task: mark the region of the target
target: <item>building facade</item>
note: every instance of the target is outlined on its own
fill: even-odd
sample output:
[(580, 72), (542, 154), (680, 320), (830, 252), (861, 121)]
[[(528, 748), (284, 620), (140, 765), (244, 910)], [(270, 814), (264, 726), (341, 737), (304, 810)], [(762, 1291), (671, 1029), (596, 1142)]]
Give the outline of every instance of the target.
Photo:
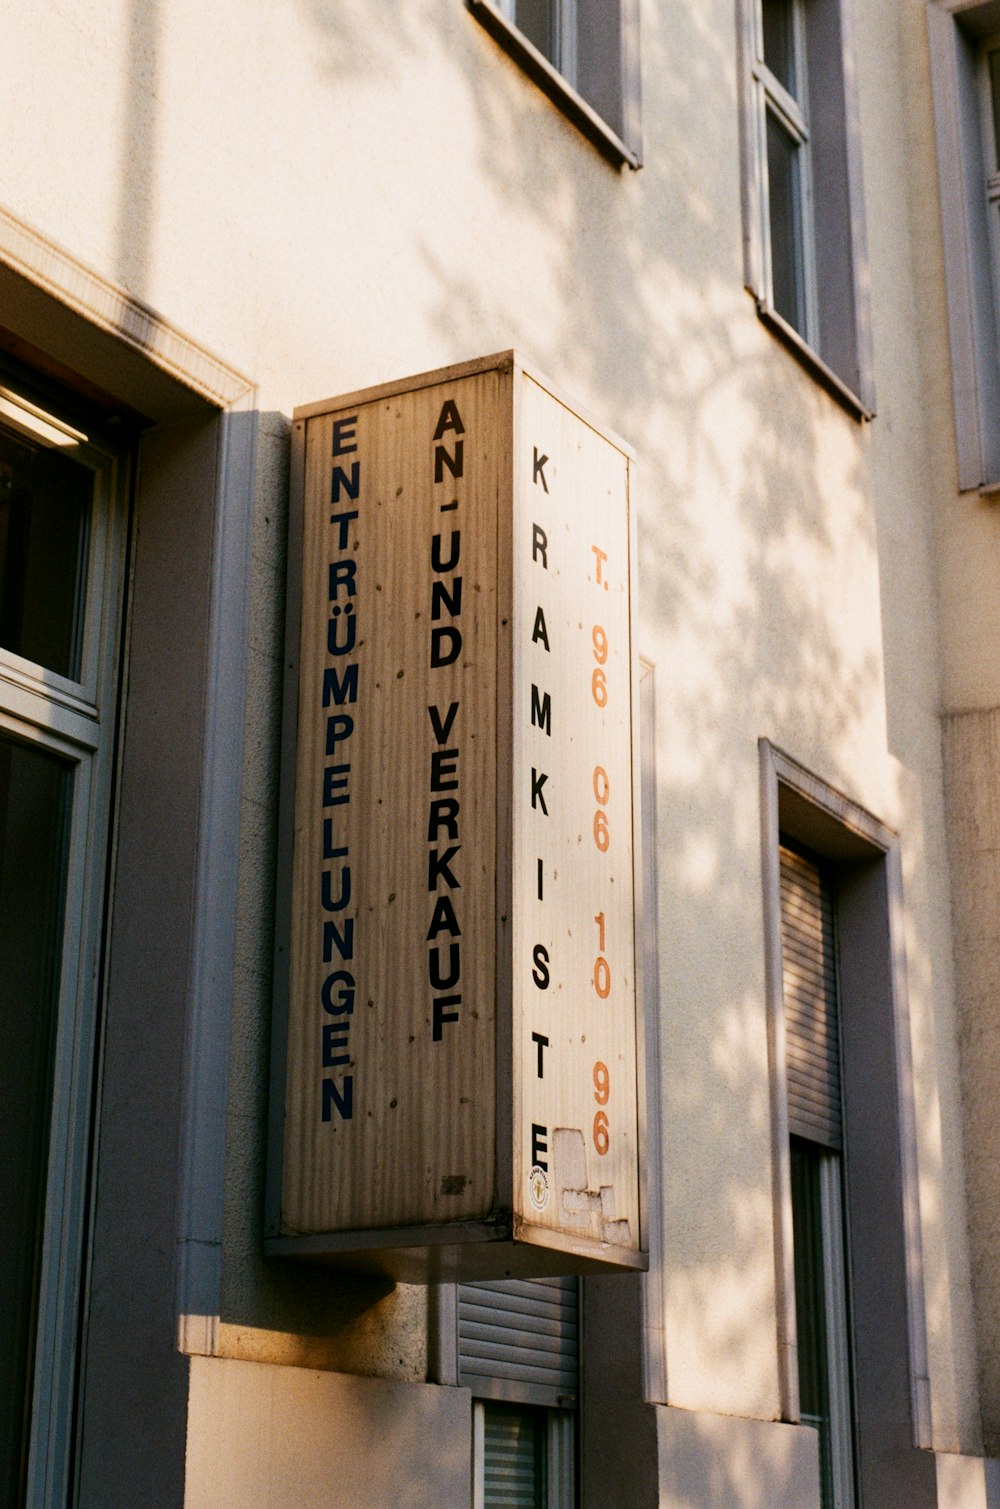
[[(0, 18), (6, 148), (0, 159), (0, 1000), (8, 1048), (3, 1069), (4, 1504), (87, 1509), (530, 1504), (738, 1509), (986, 1509), (1000, 1503), (1000, 1288), (997, 1277), (997, 785), (1000, 774), (1000, 6), (992, 0), (399, 0), (196, 6), (187, 0), (41, 1)], [(272, 1035), (284, 872), (278, 825), (294, 762), (287, 735), (286, 587), (296, 571), (293, 412), (302, 406), (511, 350), (630, 448), (636, 547), (640, 920), (647, 1271), (414, 1284), (278, 1255), (265, 1248)]]

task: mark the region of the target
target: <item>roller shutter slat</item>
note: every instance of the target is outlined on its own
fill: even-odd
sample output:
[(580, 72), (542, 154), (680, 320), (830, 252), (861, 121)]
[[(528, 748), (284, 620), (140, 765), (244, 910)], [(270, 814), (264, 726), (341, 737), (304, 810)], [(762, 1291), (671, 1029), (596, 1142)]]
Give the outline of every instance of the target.
[(459, 1285), (459, 1381), (481, 1396), (563, 1406), (574, 1401), (578, 1388), (578, 1291), (576, 1278), (540, 1281), (496, 1281)]
[(832, 896), (817, 865), (784, 847), (780, 848), (781, 912), (787, 1089), (790, 1132), (837, 1149), (842, 1146), (842, 1114), (839, 1033)]

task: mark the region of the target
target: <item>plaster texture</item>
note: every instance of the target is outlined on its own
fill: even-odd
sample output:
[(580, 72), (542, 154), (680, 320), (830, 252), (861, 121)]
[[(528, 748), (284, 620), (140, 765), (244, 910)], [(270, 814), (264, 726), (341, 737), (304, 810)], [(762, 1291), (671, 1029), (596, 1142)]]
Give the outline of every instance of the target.
[(950, 856), (954, 878), (956, 965), (961, 1004), (961, 1033), (969, 1214), (985, 1445), (993, 1455), (1000, 1449), (1000, 1284), (995, 1257), (1000, 1228), (997, 1211), (1000, 1185), (1000, 1134), (996, 1114), (996, 1088), (1000, 1066), (1000, 1030), (995, 1007), (1000, 995), (1000, 963), (996, 943), (996, 920), (1000, 899), (1000, 821), (996, 797), (1000, 768), (1000, 710), (955, 715), (945, 719), (944, 744), (948, 779)]
[(947, 1454), (940, 1454), (936, 1459), (938, 1501), (940, 1509), (995, 1509), (1000, 1502), (1000, 1463), (994, 1458), (978, 1458)]
[(724, 1504), (730, 1509), (756, 1509), (765, 1502), (772, 1509), (795, 1509), (818, 1501), (819, 1463), (817, 1433), (771, 1421), (748, 1420), (657, 1406), (659, 1449), (659, 1502), (663, 1509), (703, 1509)]
[(466, 1390), (406, 1386), (381, 1380), (348, 1378), (338, 1374), (198, 1357), (192, 1363), (188, 1424), (184, 1509), (216, 1509), (220, 1504), (238, 1503), (245, 1509), (395, 1509), (404, 1503), (418, 1509), (458, 1509), (470, 1503), (471, 1401)]
[[(772, 1423), (779, 1412), (757, 750), (762, 735), (901, 833), (905, 907), (900, 922), (909, 983), (934, 1444), (950, 1451), (979, 1449), (980, 1413), (962, 1153), (963, 1127), (939, 708), (1000, 701), (991, 564), (1000, 549), (996, 511), (955, 494), (940, 239), (930, 195), (934, 150), (922, 7), (875, 0), (854, 7), (879, 417), (865, 426), (836, 403), (762, 325), (743, 285), (734, 18), (731, 0), (646, 5), (642, 30), (644, 169), (614, 172), (455, 0), (381, 0), (377, 24), (363, 0), (221, 0), (209, 8), (189, 0), (43, 0), (5, 15), (3, 53), (15, 87), (0, 170), (0, 201), (254, 378), (259, 415), (252, 548), (246, 728), (219, 1324), (207, 1345), (258, 1365), (192, 1360), (188, 1502), (212, 1504), (211, 1420), (231, 1436), (243, 1405), (292, 1430), (296, 1389), (350, 1410), (363, 1393), (315, 1367), (417, 1380), (425, 1369), (425, 1296), (261, 1258), (289, 416), (295, 405), (513, 345), (638, 450), (640, 648), (657, 666), (658, 977), (650, 995), (660, 1019), (662, 1144), (651, 1177), (663, 1186), (667, 1392), (659, 1459), (664, 1503), (699, 1503), (665, 1442), (704, 1443), (722, 1485), (749, 1483), (714, 1503), (802, 1503), (803, 1434)], [(233, 1463), (254, 1505), (263, 1479)], [(765, 1467), (779, 1488), (747, 1498)], [(295, 1363), (301, 1378), (263, 1367)]]

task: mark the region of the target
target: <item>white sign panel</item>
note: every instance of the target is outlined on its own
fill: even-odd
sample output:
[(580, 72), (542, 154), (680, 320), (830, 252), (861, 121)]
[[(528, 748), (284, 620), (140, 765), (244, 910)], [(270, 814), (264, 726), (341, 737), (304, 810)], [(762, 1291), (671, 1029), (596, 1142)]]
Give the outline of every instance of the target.
[(515, 1077), (519, 1214), (528, 1226), (630, 1248), (637, 1245), (639, 1207), (632, 803), (632, 675), (628, 458), (530, 378), (522, 374), (516, 457), (514, 556), (515, 677), (514, 682), (514, 1002), (519, 1070)]

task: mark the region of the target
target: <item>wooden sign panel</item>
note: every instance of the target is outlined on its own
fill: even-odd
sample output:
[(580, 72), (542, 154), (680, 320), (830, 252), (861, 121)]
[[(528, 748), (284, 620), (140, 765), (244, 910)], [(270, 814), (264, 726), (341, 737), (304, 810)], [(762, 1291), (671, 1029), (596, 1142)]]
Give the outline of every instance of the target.
[(296, 411), (289, 628), (288, 736), (294, 751), (294, 788), (286, 781), (283, 844), (287, 889), (279, 929), (268, 1229), (269, 1251), (384, 1271), (411, 1281), (645, 1266), (641, 1226), (633, 814), (634, 668), (630, 587), (629, 455), (507, 354)]

